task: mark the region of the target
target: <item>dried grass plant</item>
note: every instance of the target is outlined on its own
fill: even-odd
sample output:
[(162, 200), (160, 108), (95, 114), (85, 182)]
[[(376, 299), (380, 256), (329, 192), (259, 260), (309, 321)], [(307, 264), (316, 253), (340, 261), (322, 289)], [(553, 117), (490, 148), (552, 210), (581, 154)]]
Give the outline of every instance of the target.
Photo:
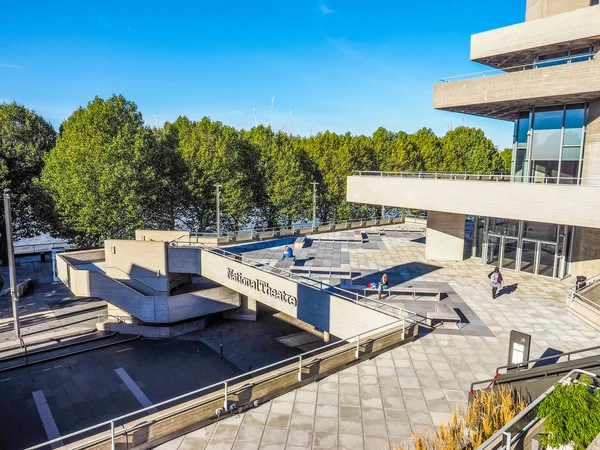
[[(438, 430), (430, 430), (426, 427), (421, 431), (413, 428), (412, 437), (412, 444), (415, 450), (472, 450), (477, 448), (496, 432), (511, 420), (528, 405), (525, 399), (519, 394), (507, 387), (501, 387), (494, 390), (486, 390), (476, 393), (475, 397), (466, 409), (457, 407), (449, 423), (440, 425)], [(394, 444), (393, 450), (409, 450), (404, 444)]]

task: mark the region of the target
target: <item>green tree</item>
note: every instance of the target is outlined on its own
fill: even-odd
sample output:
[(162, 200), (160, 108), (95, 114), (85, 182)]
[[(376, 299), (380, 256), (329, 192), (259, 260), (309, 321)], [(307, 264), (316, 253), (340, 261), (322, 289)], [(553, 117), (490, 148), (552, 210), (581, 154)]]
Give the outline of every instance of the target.
[(186, 165), (185, 178), (185, 206), (180, 220), (190, 229), (201, 231), (214, 229), (216, 222), (216, 183), (221, 184), (221, 222), (224, 230), (241, 228), (249, 222), (256, 200), (253, 187), (257, 156), (252, 147), (235, 129), (213, 121), (206, 117), (197, 122), (191, 121), (186, 117), (179, 117), (174, 123), (165, 125), (165, 129), (178, 140), (178, 151)]
[[(34, 180), (40, 175), (43, 165), (43, 158), (55, 145), (56, 133), (52, 126), (39, 115), (23, 106), (13, 102), (9, 104), (4, 103), (0, 104), (0, 185), (1, 189), (9, 188), (12, 192), (11, 200), (14, 238), (32, 237), (41, 232), (46, 230), (45, 225), (48, 221), (51, 212), (41, 200), (34, 186)], [(4, 212), (0, 218), (0, 255), (3, 264), (7, 265)]]
[(498, 151), (491, 140), (487, 139), (481, 129), (469, 127), (461, 126), (447, 133), (442, 139), (442, 148), (444, 156), (443, 170), (454, 172), (481, 173), (491, 173), (496, 172), (502, 169), (501, 162), (498, 156)]
[(431, 172), (447, 170), (440, 140), (430, 128), (423, 128), (408, 136), (408, 141), (412, 143), (417, 149), (419, 156), (419, 166), (422, 167), (422, 170)]
[(312, 193), (311, 183), (315, 177), (315, 169), (303, 148), (301, 138), (292, 137), (282, 132), (275, 133), (269, 128), (261, 125), (244, 134), (245, 139), (254, 147), (258, 155), (258, 170), (255, 174), (254, 189), (256, 196), (257, 215), (261, 222), (268, 227), (272, 227), (280, 225), (289, 225), (294, 222), (307, 219), (311, 215)]
[(106, 101), (97, 97), (84, 108), (79, 108), (62, 124), (56, 147), (46, 156), (40, 184), (53, 202), (59, 221), (57, 233), (82, 245), (98, 245), (106, 238), (130, 238), (136, 228), (166, 228), (172, 225), (172, 218), (163, 200), (165, 194), (161, 192), (171, 185), (170, 181), (159, 178), (166, 173), (158, 165), (166, 162), (155, 135), (144, 125), (142, 116), (133, 102), (128, 101), (122, 96), (114, 95)]
[(505, 172), (510, 173), (512, 166), (512, 148), (506, 148), (498, 154), (501, 159), (501, 171)]

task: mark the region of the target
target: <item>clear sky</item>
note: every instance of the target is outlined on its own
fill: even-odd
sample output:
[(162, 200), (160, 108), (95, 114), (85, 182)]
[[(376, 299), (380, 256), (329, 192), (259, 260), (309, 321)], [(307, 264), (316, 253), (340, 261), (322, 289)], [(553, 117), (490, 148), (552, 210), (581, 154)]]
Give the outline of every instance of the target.
[(106, 98), (116, 92), (137, 103), (148, 125), (174, 120), (181, 114), (197, 120), (205, 115), (233, 126), (248, 129), (254, 125), (253, 108), (257, 110), (257, 122), (266, 123), (272, 95), (276, 94), (271, 126), (281, 129), (287, 122), (292, 107), (291, 133), (306, 135), (326, 130), (369, 135), (379, 127), (410, 132), (426, 126), (443, 135), (450, 125), (479, 126), (501, 148), (511, 146), (512, 127), (510, 123), (432, 110), (432, 86), (442, 77), (486, 70), (469, 59), (470, 34), (524, 21), (525, 0), (467, 0), (457, 1), (391, 0), (371, 1), (343, 0), (181, 1), (37, 1), (31, 2), (3, 2), (0, 31), (0, 102), (14, 100), (38, 111), (57, 127), (80, 105), (84, 105), (96, 95)]

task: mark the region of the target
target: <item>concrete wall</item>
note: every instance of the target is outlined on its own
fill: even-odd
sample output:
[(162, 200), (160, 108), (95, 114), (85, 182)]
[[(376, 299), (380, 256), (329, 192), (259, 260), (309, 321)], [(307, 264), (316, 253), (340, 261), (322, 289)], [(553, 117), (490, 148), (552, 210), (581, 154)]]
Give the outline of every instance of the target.
[(57, 257), (57, 265), (59, 277), (74, 295), (84, 297), (96, 297), (101, 298), (145, 323), (155, 323), (164, 324), (182, 321), (236, 308), (240, 306), (239, 296), (235, 291), (222, 287), (201, 290), (173, 296), (152, 296), (144, 295), (126, 285), (99, 272), (78, 269), (59, 253)]
[(526, 20), (530, 21), (563, 13), (580, 8), (590, 7), (590, 0), (527, 0), (526, 13)]
[(481, 77), (433, 85), (433, 108), (442, 109), (513, 121), (516, 111), (530, 107), (569, 103), (600, 98), (600, 59), (589, 61)]
[[(207, 251), (202, 251), (201, 256), (202, 276), (265, 304), (343, 339), (392, 323), (399, 319), (365, 307), (323, 291), (299, 284), (292, 280), (273, 274), (258, 269)], [(261, 283), (267, 283), (270, 288), (282, 293), (278, 298), (268, 294)], [(248, 280), (249, 285), (245, 282), (240, 282), (241, 279)]]
[(444, 213), (434, 211), (428, 211), (427, 218), (426, 245), (425, 257), (429, 260), (452, 261), (459, 261), (463, 260), (464, 249), (465, 215), (460, 214)]
[(471, 181), (370, 176), (349, 176), (347, 180), (347, 200), (351, 202), (411, 208), (470, 215), (475, 215), (590, 227), (600, 227), (600, 186), (550, 185), (534, 183), (521, 183), (482, 181)]
[[(511, 66), (519, 59), (521, 64), (533, 61), (534, 50), (539, 49), (547, 53), (558, 50), (562, 44), (573, 42), (582, 43), (597, 39), (600, 20), (600, 6), (582, 9), (578, 9), (559, 16), (547, 17), (543, 19), (521, 23), (484, 32), (472, 35), (470, 58), (475, 61), (484, 62), (498, 55), (506, 55), (501, 59), (506, 60), (508, 55), (514, 55), (511, 59)], [(537, 0), (531, 5), (532, 10), (543, 4), (543, 0)], [(590, 1), (584, 1), (586, 7)], [(505, 63), (502, 67), (508, 67)]]
[[(185, 240), (189, 239), (190, 232), (183, 230), (135, 230), (135, 240), (158, 241), (171, 241), (176, 239), (181, 238)], [(182, 236), (186, 236), (189, 238), (182, 238)]]
[(600, 184), (600, 98), (589, 103), (588, 120), (586, 130), (584, 152), (584, 157), (582, 171), (582, 178), (587, 179), (582, 181), (583, 184), (587, 184), (594, 183), (594, 178), (596, 184)]
[(167, 242), (157, 241), (117, 240), (105, 240), (105, 260), (107, 276), (120, 281), (147, 295), (168, 295), (169, 287), (167, 251), (168, 246)]
[(571, 260), (572, 261), (571, 272), (573, 276), (583, 275), (589, 277), (600, 274), (600, 229), (596, 228), (590, 228), (576, 227), (574, 236)]
[(200, 274), (200, 248), (182, 247), (181, 248), (175, 247), (168, 247), (168, 269), (169, 273), (175, 273)]

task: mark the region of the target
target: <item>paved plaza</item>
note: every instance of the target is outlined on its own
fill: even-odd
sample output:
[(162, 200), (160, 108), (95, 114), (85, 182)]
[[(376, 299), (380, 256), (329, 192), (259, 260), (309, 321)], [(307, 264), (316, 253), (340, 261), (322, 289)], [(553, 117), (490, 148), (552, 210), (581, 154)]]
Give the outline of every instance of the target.
[[(433, 427), (448, 421), (453, 409), (465, 405), (471, 382), (492, 377), (497, 366), (506, 364), (510, 330), (518, 330), (532, 335), (531, 358), (538, 357), (549, 349), (565, 352), (600, 344), (600, 333), (565, 311), (565, 300), (571, 281), (560, 281), (504, 271), (507, 291), (492, 301), (488, 277), (489, 270), (476, 259), (439, 263), (425, 260), (423, 234), (414, 233), (394, 233), (372, 237), (369, 247), (353, 242), (326, 242), (327, 235), (322, 236), (321, 246), (315, 239), (307, 248), (297, 252), (297, 259), (316, 262), (322, 267), (346, 269), (356, 274), (355, 279), (378, 277), (384, 271), (390, 275), (391, 284), (411, 282), (446, 283), (468, 307), (488, 332), (463, 333), (443, 328), (419, 337), (416, 341), (289, 393), (240, 415), (231, 417), (160, 446), (162, 450), (171, 449), (389, 449), (395, 443), (410, 443), (411, 428)], [(252, 251), (245, 254), (269, 265), (278, 259), (283, 247), (269, 247)], [(470, 320), (464, 330), (480, 325)], [(324, 275), (334, 284), (337, 276)]]

